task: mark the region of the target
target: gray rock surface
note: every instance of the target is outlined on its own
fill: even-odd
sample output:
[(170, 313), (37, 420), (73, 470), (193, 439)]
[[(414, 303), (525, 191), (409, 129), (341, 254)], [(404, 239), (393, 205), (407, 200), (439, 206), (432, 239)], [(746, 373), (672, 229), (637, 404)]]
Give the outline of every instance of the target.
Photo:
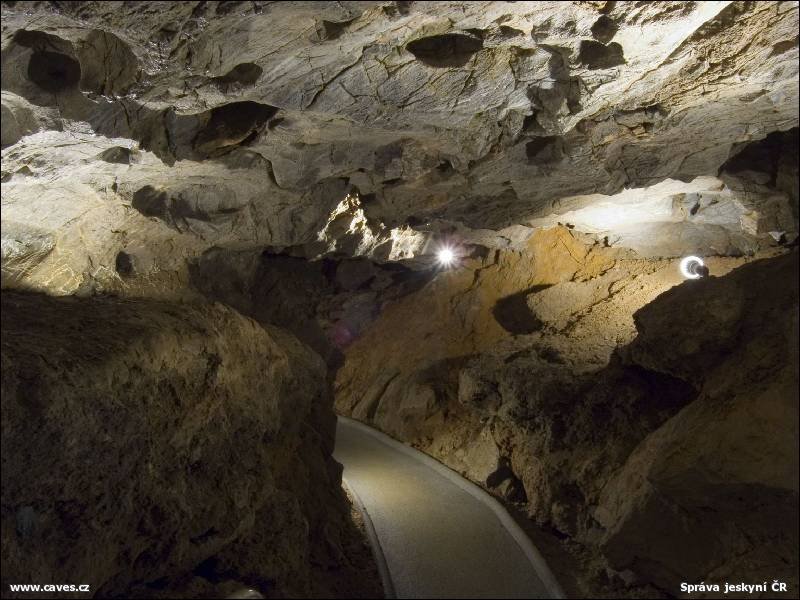
[[(784, 2), (618, 3), (388, 2), (197, 3), (144, 4), (6, 2), (2, 19), (3, 174), (4, 239), (13, 259), (2, 285), (66, 294), (105, 291), (135, 295), (182, 294), (188, 277), (186, 264), (208, 249), (302, 246), (307, 257), (327, 253), (369, 256), (378, 261), (426, 261), (439, 237), (456, 230), (464, 241), (497, 248), (524, 241), (526, 228), (573, 218), (612, 242), (656, 256), (672, 256), (687, 250), (718, 254), (750, 254), (770, 240), (767, 229), (795, 235), (797, 212), (789, 219), (792, 185), (763, 189), (707, 180), (746, 145), (798, 126), (797, 5)], [(630, 190), (642, 190), (639, 216), (617, 220), (576, 218), (608, 203), (628, 209)], [(54, 241), (50, 251), (24, 250), (41, 229)], [(135, 269), (122, 277), (114, 267), (119, 251), (134, 258)], [(31, 257), (20, 264), (19, 251)], [(658, 207), (673, 202), (666, 214)]]
[[(151, 502), (140, 528), (125, 486), (122, 498), (107, 499), (121, 485), (116, 465), (98, 490), (99, 515), (117, 511), (128, 519), (110, 534), (82, 509), (95, 501), (87, 469), (76, 469), (81, 487), (42, 474), (47, 493), (12, 480), (3, 493), (3, 571), (89, 574), (89, 555), (65, 556), (71, 524), (104, 550), (96, 585), (103, 591), (147, 595), (160, 585), (157, 575), (182, 571), (184, 589), (213, 594), (188, 573), (203, 561), (239, 585), (273, 577), (275, 594), (325, 594), (298, 583), (309, 568), (336, 572), (348, 525), (332, 462), (332, 414), (326, 385), (336, 380), (336, 409), (415, 444), (592, 553), (578, 594), (674, 595), (674, 577), (744, 576), (768, 578), (764, 564), (797, 565), (786, 546), (797, 541), (741, 511), (755, 512), (761, 496), (775, 515), (797, 500), (796, 479), (787, 483), (788, 359), (797, 355), (780, 327), (792, 324), (775, 310), (797, 305), (786, 269), (798, 237), (798, 14), (797, 2), (2, 2), (2, 298), (19, 321), (4, 321), (4, 427), (18, 441), (33, 428), (63, 442), (55, 454), (49, 441), (38, 463), (25, 453), (3, 453), (13, 473), (97, 460), (85, 427), (106, 428), (103, 457), (129, 467), (133, 482), (143, 482), (148, 464), (123, 453), (146, 443), (164, 487), (136, 491)], [(195, 513), (182, 500), (159, 495), (176, 482), (190, 488), (183, 464), (209, 450), (209, 476), (187, 494), (207, 510)], [(718, 279), (682, 285), (677, 260), (686, 254), (700, 254)], [(38, 563), (25, 565), (21, 543), (43, 532), (56, 537)], [(115, 398), (147, 398), (125, 421)], [(245, 437), (226, 446), (214, 427), (235, 426)], [(637, 534), (665, 514), (663, 540)], [(5, 324), (39, 333), (6, 343)], [(707, 542), (677, 556), (689, 544), (687, 530), (704, 532)], [(452, 249), (451, 268), (436, 262), (441, 248)], [(123, 549), (122, 534), (136, 533), (137, 545)], [(260, 440), (259, 452), (246, 451), (242, 439)], [(175, 395), (183, 405), (167, 411), (162, 403)], [(141, 429), (158, 428), (151, 440), (135, 436)], [(736, 559), (720, 558), (720, 548), (733, 549)], [(211, 502), (213, 478), (224, 488)], [(264, 365), (280, 374), (263, 380)], [(761, 463), (773, 454), (780, 469)]]

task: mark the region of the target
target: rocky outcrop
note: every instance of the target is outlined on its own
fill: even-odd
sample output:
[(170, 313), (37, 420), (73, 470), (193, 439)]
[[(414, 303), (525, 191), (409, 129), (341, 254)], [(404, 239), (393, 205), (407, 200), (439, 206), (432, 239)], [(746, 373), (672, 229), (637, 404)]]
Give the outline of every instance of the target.
[[(635, 314), (639, 336), (623, 352), (625, 362), (689, 382), (698, 392), (697, 399), (641, 442), (603, 489), (595, 516), (605, 529), (600, 543), (616, 568), (631, 569), (664, 587), (675, 581), (777, 579), (791, 582), (797, 590), (798, 471), (797, 438), (798, 402), (798, 253), (793, 254), (749, 264), (722, 278), (682, 285), (667, 292)], [(670, 339), (670, 353), (663, 352), (664, 339)]]
[[(796, 504), (796, 401), (797, 253), (753, 262), (724, 275), (738, 261), (715, 262), (711, 279), (680, 284), (674, 261), (645, 261), (602, 246), (585, 245), (586, 238), (562, 228), (535, 234), (527, 255), (501, 257), (462, 276), (472, 283), (461, 287), (459, 273), (445, 272), (420, 291), (387, 307), (362, 338), (349, 348), (337, 381), (337, 408), (418, 447), (529, 513), (534, 520), (585, 546), (601, 550), (608, 565), (630, 585), (651, 584), (675, 594), (677, 582), (747, 575), (754, 579), (775, 578), (764, 565), (787, 564), (780, 575), (791, 581), (797, 541), (780, 523), (791, 522)], [(584, 592), (597, 593), (598, 581), (585, 583)], [(467, 320), (460, 311), (461, 305), (473, 309)]]
[[(631, 251), (607, 246), (563, 226), (536, 232), (522, 250), (495, 251), (484, 256), (462, 257), (455, 268), (442, 271), (420, 290), (385, 305), (379, 317), (347, 351), (348, 363), (338, 375), (337, 407), (361, 418), (369, 417), (390, 433), (405, 437), (403, 421), (398, 418), (402, 403), (398, 396), (411, 385), (406, 379), (440, 362), (484, 352), (500, 342), (523, 346), (543, 342), (557, 349), (566, 361), (589, 368), (605, 365), (614, 349), (635, 337), (632, 313), (681, 280), (676, 260), (646, 260)], [(721, 274), (742, 263), (742, 259), (710, 258), (712, 272)]]
[[(784, 234), (790, 243), (797, 233), (790, 207), (791, 182), (766, 189), (716, 175), (742, 148), (798, 127), (797, 5), (783, 2), (557, 3), (225, 2), (146, 4), (4, 2), (2, 33), (3, 143), (3, 286), (65, 294), (182, 295), (188, 280), (187, 264), (211, 248), (236, 250), (298, 246), (307, 258), (338, 253), (368, 256), (380, 262), (409, 261), (426, 266), (439, 238), (455, 231), (466, 242), (497, 249), (524, 242), (536, 227), (568, 221), (610, 243), (659, 257), (689, 251), (707, 254), (752, 254)], [(129, 269), (116, 269), (120, 252), (131, 258)]]
[(349, 564), (341, 549), (354, 534), (340, 486), (340, 466), (331, 459), (335, 423), (322, 360), (288, 333), (273, 327), (264, 327), (221, 305), (171, 304), (148, 300), (50, 298), (31, 294), (4, 292), (2, 298), (2, 488), (2, 536), (3, 584), (26, 582), (88, 583), (97, 597), (131, 594), (149, 596), (180, 593), (195, 574), (213, 596), (215, 584), (231, 578), (271, 594), (308, 595), (314, 588), (315, 572), (346, 572)]
[[(765, 455), (787, 469), (787, 385), (798, 376), (785, 365), (798, 352), (778, 329), (797, 294), (784, 270), (798, 235), (798, 7), (797, 2), (3, 2), (0, 42), (2, 70), (2, 236), (4, 442), (3, 473), (3, 571), (17, 577), (85, 573), (102, 594), (222, 594), (231, 576), (280, 596), (355, 589), (330, 581), (317, 588), (314, 570), (343, 571), (354, 537), (330, 453), (333, 417), (328, 385), (336, 378), (336, 408), (420, 447), (521, 508), (537, 523), (602, 554), (602, 575), (661, 587), (630, 591), (664, 594), (675, 576), (778, 575), (758, 568), (783, 561), (791, 541), (758, 520), (761, 506), (779, 515), (798, 493), (783, 470), (757, 466)], [(688, 253), (705, 257), (714, 279), (680, 285), (677, 260)], [(678, 556), (693, 531), (708, 540)], [(455, 254), (449, 269), (436, 260), (442, 248)], [(637, 534), (663, 512), (663, 528)], [(741, 436), (746, 421), (758, 427), (751, 439)], [(77, 534), (82, 552), (65, 552)]]
[(194, 289), (209, 300), (225, 303), (261, 323), (278, 326), (290, 331), (322, 357), (328, 366), (331, 379), (342, 362), (343, 351), (366, 330), (367, 326), (377, 318), (384, 304), (419, 289), (430, 279), (430, 272), (410, 270), (397, 265), (379, 265), (363, 258), (313, 261), (287, 253), (241, 251), (235, 252), (216, 249), (205, 253), (190, 265), (190, 281)]

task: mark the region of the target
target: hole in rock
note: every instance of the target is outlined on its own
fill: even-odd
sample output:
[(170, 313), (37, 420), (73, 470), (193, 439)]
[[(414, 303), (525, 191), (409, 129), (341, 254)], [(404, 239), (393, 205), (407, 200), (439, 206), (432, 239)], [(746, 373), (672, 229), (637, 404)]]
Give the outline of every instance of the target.
[(342, 36), (346, 31), (347, 27), (353, 20), (349, 20), (342, 22), (337, 22), (325, 20), (321, 20), (316, 25), (315, 30), (315, 34), (311, 36), (311, 41), (317, 42), (335, 40)]
[(770, 57), (779, 55), (792, 49), (797, 47), (800, 36), (796, 36), (794, 39), (781, 41), (774, 44), (771, 52)]
[(81, 77), (81, 69), (79, 63), (72, 58), (64, 54), (46, 51), (35, 51), (29, 61), (27, 73), (30, 80), (42, 89), (51, 93), (55, 93), (76, 87)]
[[(778, 182), (779, 172), (783, 163), (784, 169), (792, 163), (796, 164), (798, 148), (798, 127), (789, 130), (772, 132), (762, 139), (733, 146), (731, 150), (731, 155), (728, 159), (719, 169), (719, 173), (739, 173), (749, 171), (764, 173), (769, 176), (769, 185), (776, 186)], [(790, 182), (792, 178), (787, 170), (785, 179)], [(787, 188), (786, 192), (791, 193), (790, 189)]]
[(564, 155), (564, 148), (563, 139), (558, 136), (542, 136), (534, 139), (526, 144), (526, 155), (530, 164), (548, 164), (558, 162)]
[(436, 168), (439, 173), (445, 174), (449, 174), (454, 172), (454, 168), (450, 160), (443, 160), (438, 164)]
[(252, 85), (256, 82), (263, 72), (263, 68), (254, 63), (240, 63), (234, 67), (226, 74), (213, 79), (216, 83), (226, 85), (233, 84)]
[(263, 130), (268, 120), (278, 111), (275, 107), (251, 101), (243, 101), (231, 103), (212, 109), (207, 125), (197, 133), (194, 143), (195, 149), (202, 154), (209, 156), (218, 156), (227, 152), (238, 146), (251, 142)]
[(483, 43), (481, 39), (474, 35), (459, 33), (451, 33), (422, 38), (408, 43), (405, 48), (414, 55), (420, 61), (429, 66), (440, 68), (445, 67), (460, 67), (465, 65), (475, 53), (482, 49)]
[(115, 268), (118, 274), (122, 276), (131, 276), (134, 272), (133, 257), (129, 254), (121, 250), (116, 256), (115, 263)]
[(501, 25), (499, 28), (501, 35), (506, 38), (510, 38), (518, 36), (524, 35), (524, 31), (510, 26), (505, 25)]
[(545, 132), (544, 127), (540, 124), (538, 119), (539, 111), (534, 109), (531, 114), (526, 116), (523, 120), (522, 128), (523, 132), (538, 136), (542, 136)]
[(579, 62), (585, 65), (590, 69), (602, 69), (614, 67), (625, 63), (622, 46), (616, 42), (612, 42), (606, 45), (594, 40), (582, 40), (579, 49)]
[(137, 210), (142, 214), (146, 216), (166, 217), (168, 210), (167, 211), (168, 196), (166, 192), (158, 190), (148, 184), (135, 192), (132, 199), (132, 207)]
[(130, 164), (132, 154), (130, 149), (122, 146), (115, 146), (101, 152), (98, 156), (99, 159), (105, 162), (119, 164)]
[(594, 24), (591, 28), (592, 36), (601, 43), (606, 44), (612, 40), (618, 29), (618, 26), (612, 19), (605, 15), (602, 15)]

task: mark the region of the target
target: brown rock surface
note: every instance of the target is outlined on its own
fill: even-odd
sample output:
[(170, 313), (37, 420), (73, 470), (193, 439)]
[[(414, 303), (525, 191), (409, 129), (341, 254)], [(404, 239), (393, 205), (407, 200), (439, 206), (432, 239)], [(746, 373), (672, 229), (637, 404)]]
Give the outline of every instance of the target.
[[(675, 581), (726, 580), (759, 581), (777, 579), (791, 582), (797, 591), (798, 467), (797, 443), (798, 399), (798, 253), (749, 264), (722, 278), (689, 282), (667, 292), (635, 314), (639, 335), (624, 352), (626, 361), (689, 381), (698, 391), (697, 399), (641, 442), (603, 490), (595, 516), (606, 528), (601, 542), (605, 553), (618, 568), (630, 568), (662, 585)], [(670, 353), (663, 352), (664, 340), (670, 340)]]
[[(796, 246), (798, 229), (798, 3), (765, 2), (253, 2), (3, 2), (0, 38), (2, 73), (2, 160), (3, 416), (2, 581), (8, 576), (89, 577), (103, 594), (214, 596), (248, 583), (275, 595), (357, 593), (358, 545), (330, 454), (333, 434), (330, 383), (336, 381), (336, 408), (417, 446), (470, 477), (587, 554), (575, 594), (669, 596), (675, 577), (778, 576), (763, 565), (796, 566), (797, 556), (764, 515), (797, 505), (796, 455), (787, 448), (798, 372), (786, 365), (798, 352), (784, 334), (796, 324), (796, 275), (779, 255)], [(702, 255), (715, 278), (683, 285), (676, 264), (686, 254)], [(458, 254), (454, 268), (442, 269), (436, 253), (447, 244)]]
[[(797, 345), (789, 340), (797, 321), (797, 253), (749, 263), (725, 275), (742, 260), (711, 260), (712, 279), (682, 283), (675, 261), (648, 261), (591, 243), (562, 227), (533, 235), (527, 255), (499, 256), (485, 268), (440, 274), (428, 286), (391, 304), (346, 352), (346, 361), (337, 378), (337, 408), (422, 449), (524, 510), (535, 520), (588, 547), (601, 549), (610, 565), (636, 585), (652, 583), (673, 594), (680, 582), (727, 576), (772, 577), (765, 566), (779, 560), (797, 566), (790, 547), (796, 541), (781, 527), (796, 502), (796, 419)], [(505, 331), (499, 323), (529, 323), (534, 331)], [(509, 298), (519, 298), (502, 318), (496, 308)], [(660, 524), (667, 505), (681, 522)], [(461, 318), (460, 306), (474, 307), (470, 320)], [(741, 561), (727, 558), (730, 548), (739, 548)], [(542, 268), (535, 258), (547, 252), (548, 260)], [(761, 497), (763, 513), (756, 518), (755, 503)], [(597, 583), (583, 583), (583, 592), (597, 589)], [(708, 514), (713, 515), (704, 526), (692, 527)], [(764, 412), (756, 420), (755, 406)]]
[(2, 533), (3, 582), (87, 582), (98, 596), (130, 593), (131, 588), (142, 588), (146, 596), (173, 585), (194, 569), (207, 576), (226, 573), (270, 593), (305, 595), (311, 591), (311, 568), (343, 568), (341, 546), (351, 527), (339, 484), (340, 468), (331, 458), (334, 424), (322, 360), (283, 330), (262, 326), (221, 305), (169, 304), (146, 300), (49, 298), (37, 295), (3, 292), (2, 391)]

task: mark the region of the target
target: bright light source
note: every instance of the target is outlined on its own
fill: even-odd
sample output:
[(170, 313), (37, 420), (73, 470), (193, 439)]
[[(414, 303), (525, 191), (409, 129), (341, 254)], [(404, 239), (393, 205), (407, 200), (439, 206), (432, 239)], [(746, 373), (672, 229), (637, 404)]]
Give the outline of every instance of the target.
[(439, 251), (437, 256), (439, 263), (445, 266), (449, 266), (454, 260), (455, 256), (453, 250), (449, 248), (444, 248)]
[(708, 269), (701, 258), (694, 256), (687, 256), (680, 261), (680, 271), (683, 276), (688, 279), (696, 279), (708, 275)]

